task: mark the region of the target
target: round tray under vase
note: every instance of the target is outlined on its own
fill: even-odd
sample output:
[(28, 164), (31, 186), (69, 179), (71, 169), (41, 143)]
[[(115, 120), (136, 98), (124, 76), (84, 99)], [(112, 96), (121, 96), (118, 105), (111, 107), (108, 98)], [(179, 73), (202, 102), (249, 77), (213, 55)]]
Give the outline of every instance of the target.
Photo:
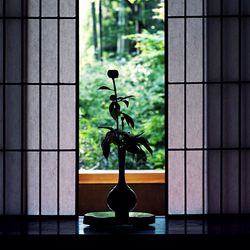
[(90, 212), (85, 214), (84, 217), (83, 223), (92, 226), (99, 226), (120, 225), (125, 224), (139, 226), (144, 226), (155, 223), (155, 215), (150, 213), (140, 212), (129, 212), (129, 217), (124, 220), (125, 219), (121, 220), (115, 216), (115, 212), (111, 211), (103, 211), (101, 212)]

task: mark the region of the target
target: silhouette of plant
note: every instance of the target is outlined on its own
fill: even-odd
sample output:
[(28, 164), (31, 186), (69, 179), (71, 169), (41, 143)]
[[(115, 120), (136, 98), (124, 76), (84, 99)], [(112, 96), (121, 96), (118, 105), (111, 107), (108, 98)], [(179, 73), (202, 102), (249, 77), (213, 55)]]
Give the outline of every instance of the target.
[(134, 121), (132, 117), (122, 111), (120, 103), (123, 103), (127, 108), (129, 105), (129, 99), (135, 97), (132, 95), (122, 97), (118, 97), (116, 88), (115, 79), (119, 77), (119, 72), (116, 70), (108, 70), (107, 74), (110, 79), (111, 77), (113, 84), (113, 88), (108, 87), (106, 86), (102, 86), (97, 89), (102, 90), (108, 90), (114, 93), (110, 95), (110, 99), (109, 112), (111, 117), (115, 120), (116, 126), (115, 128), (107, 126), (99, 126), (99, 128), (103, 128), (109, 130), (106, 134), (101, 144), (104, 157), (108, 159), (110, 151), (110, 145), (113, 144), (117, 146), (118, 150), (118, 157), (120, 160), (120, 154), (127, 151), (135, 155), (140, 155), (142, 159), (147, 159), (146, 154), (144, 148), (152, 154), (152, 150), (149, 142), (146, 138), (142, 136), (142, 133), (135, 135), (129, 132), (124, 132), (125, 121), (129, 127), (133, 129), (135, 125)]

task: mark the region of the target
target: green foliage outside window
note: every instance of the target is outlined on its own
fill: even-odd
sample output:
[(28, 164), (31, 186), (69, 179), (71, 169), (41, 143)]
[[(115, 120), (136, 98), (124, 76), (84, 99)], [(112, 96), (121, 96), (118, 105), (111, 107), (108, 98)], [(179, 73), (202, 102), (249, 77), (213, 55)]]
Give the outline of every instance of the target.
[[(85, 169), (117, 169), (118, 165), (116, 149), (111, 147), (110, 157), (108, 161), (103, 157), (100, 142), (103, 137), (103, 131), (97, 128), (101, 124), (108, 124), (110, 119), (107, 105), (110, 105), (105, 102), (105, 94), (101, 91), (95, 91), (98, 87), (109, 84), (106, 74), (108, 69), (116, 68), (120, 72), (119, 83), (119, 89), (125, 92), (120, 95), (136, 95), (130, 101), (132, 105), (127, 108), (132, 117), (136, 117), (138, 127), (135, 127), (134, 133), (139, 133), (144, 132), (145, 137), (149, 140), (153, 149), (153, 155), (148, 154), (146, 163), (136, 162), (132, 155), (127, 157), (126, 169), (164, 169), (165, 150), (164, 145), (165, 140), (164, 127), (164, 104), (165, 102), (164, 89), (164, 4), (159, 1), (148, 1), (102, 0), (102, 37), (97, 37), (98, 47), (94, 48), (92, 27), (91, 6), (85, 16), (85, 21), (81, 23), (80, 32), (82, 31), (80, 41), (81, 45), (80, 50), (81, 54), (80, 71), (80, 139), (80, 168)], [(117, 25), (120, 4), (124, 4), (123, 14), (125, 15), (126, 29)], [(117, 39), (123, 39), (126, 41), (122, 51), (117, 52)], [(140, 10), (138, 16), (132, 15), (132, 8), (136, 9), (135, 4)], [(96, 5), (97, 17), (99, 8), (100, 1), (95, 1)], [(136, 33), (136, 25), (140, 27), (140, 33)], [(100, 52), (100, 38), (102, 41), (102, 52)], [(100, 34), (100, 28), (97, 24), (97, 33)], [(93, 55), (100, 55), (97, 58)], [(89, 1), (83, 0), (85, 3)]]

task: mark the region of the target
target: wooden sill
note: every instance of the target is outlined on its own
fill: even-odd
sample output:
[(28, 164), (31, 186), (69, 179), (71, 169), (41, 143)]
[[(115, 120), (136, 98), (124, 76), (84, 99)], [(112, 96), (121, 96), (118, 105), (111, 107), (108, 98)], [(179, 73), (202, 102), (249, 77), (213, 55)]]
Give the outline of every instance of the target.
[[(116, 184), (118, 179), (118, 171), (106, 170), (92, 170), (90, 171), (86, 170), (83, 170), (79, 171), (79, 184)], [(132, 184), (145, 183), (143, 184), (150, 183), (165, 183), (165, 171), (163, 170), (126, 170), (126, 182)]]

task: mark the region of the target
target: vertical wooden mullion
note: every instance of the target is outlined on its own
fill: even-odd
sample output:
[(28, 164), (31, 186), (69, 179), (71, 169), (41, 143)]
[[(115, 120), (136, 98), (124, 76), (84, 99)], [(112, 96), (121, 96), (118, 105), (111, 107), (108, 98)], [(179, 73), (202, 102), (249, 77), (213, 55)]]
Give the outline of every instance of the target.
[(42, 169), (42, 18), (41, 20), (42, 14), (42, 0), (39, 0), (39, 216), (43, 215), (42, 214)]

